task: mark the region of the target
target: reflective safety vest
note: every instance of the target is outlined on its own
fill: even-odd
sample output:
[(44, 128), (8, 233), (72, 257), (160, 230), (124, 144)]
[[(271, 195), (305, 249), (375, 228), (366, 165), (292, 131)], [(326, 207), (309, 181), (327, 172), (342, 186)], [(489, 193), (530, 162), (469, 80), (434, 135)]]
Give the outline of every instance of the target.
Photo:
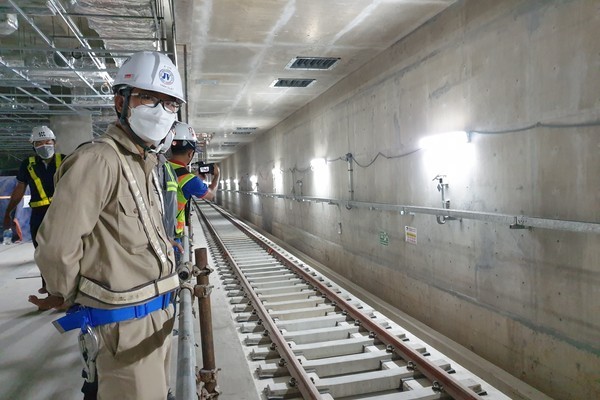
[[(38, 193), (40, 197), (39, 201), (30, 202), (29, 204), (32, 208), (44, 206), (48, 205), (52, 202), (52, 197), (47, 196), (40, 179), (37, 175), (34, 169), (34, 165), (36, 164), (36, 157), (32, 155), (29, 159), (29, 163), (27, 169), (34, 183)], [(61, 154), (55, 153), (56, 171), (60, 167), (62, 160)]]
[(176, 219), (177, 221), (175, 229), (176, 237), (180, 237), (183, 233), (184, 227), (186, 223), (185, 214), (185, 208), (188, 201), (184, 196), (182, 188), (188, 182), (196, 176), (191, 173), (184, 167), (178, 164), (170, 162), (177, 176), (178, 183), (177, 194), (177, 215)]
[(163, 222), (168, 235), (171, 239), (175, 234), (176, 221), (178, 210), (177, 200), (178, 198), (178, 181), (173, 167), (170, 162), (166, 162), (161, 166), (162, 178), (162, 187), (164, 202), (164, 211)]

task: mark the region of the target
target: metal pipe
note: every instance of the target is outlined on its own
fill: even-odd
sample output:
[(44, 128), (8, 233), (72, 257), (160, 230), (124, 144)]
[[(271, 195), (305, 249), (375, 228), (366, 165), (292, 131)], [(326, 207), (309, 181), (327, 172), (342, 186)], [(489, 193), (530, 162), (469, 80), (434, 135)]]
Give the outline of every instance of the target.
[(219, 190), (223, 192), (230, 192), (242, 194), (284, 199), (297, 201), (316, 202), (324, 202), (333, 205), (346, 205), (352, 208), (365, 208), (371, 210), (375, 210), (397, 212), (402, 215), (409, 214), (420, 214), (437, 215), (456, 218), (478, 220), (508, 225), (512, 228), (531, 227), (577, 232), (592, 233), (600, 234), (600, 223), (594, 222), (575, 221), (530, 217), (522, 215), (513, 215), (494, 213), (441, 208), (406, 205), (352, 201), (343, 200), (328, 198), (320, 198), (307, 196), (303, 197), (278, 194), (249, 192), (233, 190)]
[(179, 322), (178, 345), (177, 371), (176, 388), (176, 400), (192, 400), (197, 398), (195, 368), (196, 370), (195, 337), (194, 339), (193, 316), (192, 307), (193, 307), (191, 287), (183, 287), (179, 293)]
[(352, 153), (348, 153), (347, 155), (346, 153), (346, 160), (348, 164), (348, 169), (349, 189), (350, 201), (354, 201), (354, 189), (353, 168), (353, 157)]
[(198, 298), (199, 310), (199, 317), (203, 366), (199, 373), (199, 380), (204, 383), (202, 398), (206, 395), (218, 396), (217, 385), (217, 373), (214, 349), (212, 321), (211, 302), (210, 296), (211, 288), (209, 284), (209, 275), (211, 271), (208, 267), (207, 248), (197, 248), (195, 252), (196, 266), (200, 272), (197, 277), (197, 284), (194, 290), (195, 294)]

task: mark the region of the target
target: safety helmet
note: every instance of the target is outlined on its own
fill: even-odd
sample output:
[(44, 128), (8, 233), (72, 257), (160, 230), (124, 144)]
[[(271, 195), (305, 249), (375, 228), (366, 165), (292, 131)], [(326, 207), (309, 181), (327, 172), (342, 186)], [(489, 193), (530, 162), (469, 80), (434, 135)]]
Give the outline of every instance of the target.
[(162, 93), (173, 97), (185, 103), (185, 99), (183, 93), (182, 81), (178, 70), (169, 57), (162, 53), (151, 51), (143, 51), (132, 54), (124, 63), (120, 68), (115, 78), (113, 85), (113, 92), (116, 93), (122, 88), (126, 86)]
[(191, 148), (196, 150), (197, 138), (194, 129), (188, 124), (181, 122), (176, 122), (174, 125), (174, 135), (172, 145), (172, 147), (181, 148)]
[(30, 140), (31, 143), (38, 141), (42, 141), (52, 139), (52, 140), (56, 140), (56, 138), (52, 130), (46, 126), (37, 126), (32, 129)]
[(174, 124), (167, 134), (167, 136), (158, 144), (154, 150), (156, 152), (161, 154), (165, 154), (171, 147), (175, 133), (175, 124)]

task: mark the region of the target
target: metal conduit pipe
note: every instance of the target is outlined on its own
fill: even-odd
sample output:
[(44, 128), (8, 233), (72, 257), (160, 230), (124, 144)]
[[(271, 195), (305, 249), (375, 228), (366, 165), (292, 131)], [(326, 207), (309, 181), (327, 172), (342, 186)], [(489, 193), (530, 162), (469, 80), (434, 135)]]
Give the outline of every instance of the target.
[(203, 367), (198, 373), (197, 379), (203, 384), (199, 399), (214, 398), (219, 394), (217, 387), (217, 371), (215, 357), (213, 338), (211, 303), (210, 294), (213, 288), (209, 284), (209, 275), (212, 271), (208, 266), (207, 248), (200, 248), (195, 250), (196, 267), (199, 273), (197, 277), (197, 284), (194, 289), (194, 294), (198, 297), (199, 313)]
[[(177, 271), (182, 283), (179, 293), (179, 323), (177, 365), (176, 394), (176, 400), (193, 400), (197, 399), (196, 379), (196, 362), (195, 343), (193, 323), (193, 287), (188, 283), (192, 273), (188, 271), (190, 264), (187, 260), (191, 257), (188, 238), (185, 234), (182, 239), (184, 251), (182, 255), (181, 264), (177, 266)], [(182, 272), (184, 268), (187, 273), (183, 276)]]
[(179, 321), (178, 344), (177, 370), (176, 389), (176, 400), (197, 400), (196, 377), (195, 371), (196, 367), (195, 340), (194, 335), (192, 306), (193, 308), (192, 295), (192, 289), (188, 286), (180, 288), (179, 297)]
[[(18, 7), (14, 0), (8, 0), (9, 2), (15, 9), (30, 25), (47, 44), (48, 44), (54, 51), (55, 47), (51, 40), (38, 28), (34, 21), (30, 19), (27, 15), (22, 9)], [(74, 68), (70, 64), (66, 57), (60, 52), (56, 52), (59, 56), (74, 73), (96, 94), (100, 95), (100, 93), (95, 89), (93, 85), (89, 83), (81, 73), (74, 71)]]
[(365, 208), (371, 210), (375, 210), (397, 212), (402, 215), (411, 214), (420, 214), (437, 215), (459, 219), (470, 219), (509, 225), (510, 229), (524, 229), (528, 227), (600, 234), (600, 223), (592, 222), (562, 220), (532, 217), (521, 215), (513, 215), (452, 209), (406, 205), (353, 201), (349, 201), (327, 198), (321, 198), (305, 196), (291, 196), (279, 194), (274, 194), (228, 190), (219, 190), (223, 192), (231, 192), (243, 194), (307, 202), (326, 203), (333, 205), (342, 205), (359, 208)]
[(353, 168), (353, 157), (352, 153), (347, 153), (346, 156), (346, 160), (348, 164), (347, 167), (348, 172), (349, 188), (350, 201), (354, 201), (354, 189)]

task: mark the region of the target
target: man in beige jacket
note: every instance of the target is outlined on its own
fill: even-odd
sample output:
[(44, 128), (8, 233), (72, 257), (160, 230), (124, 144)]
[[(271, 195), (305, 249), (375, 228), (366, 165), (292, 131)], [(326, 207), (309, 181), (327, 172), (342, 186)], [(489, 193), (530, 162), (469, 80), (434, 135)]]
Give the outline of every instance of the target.
[(156, 151), (172, 126), (184, 97), (179, 72), (167, 56), (156, 52), (140, 52), (131, 56), (120, 69), (114, 82), (115, 104), (119, 119), (99, 140), (82, 146), (64, 161), (56, 176), (56, 188), (53, 201), (38, 234), (39, 245), (34, 256), (47, 283), (48, 293), (76, 305), (65, 316), (54, 322), (60, 331), (80, 328), (80, 341), (89, 383), (97, 376), (99, 400), (125, 399), (163, 400), (167, 399), (171, 342), (170, 336), (174, 323), (172, 295), (179, 283), (175, 270), (172, 247), (162, 222), (163, 207), (159, 182), (153, 172), (157, 164)]

